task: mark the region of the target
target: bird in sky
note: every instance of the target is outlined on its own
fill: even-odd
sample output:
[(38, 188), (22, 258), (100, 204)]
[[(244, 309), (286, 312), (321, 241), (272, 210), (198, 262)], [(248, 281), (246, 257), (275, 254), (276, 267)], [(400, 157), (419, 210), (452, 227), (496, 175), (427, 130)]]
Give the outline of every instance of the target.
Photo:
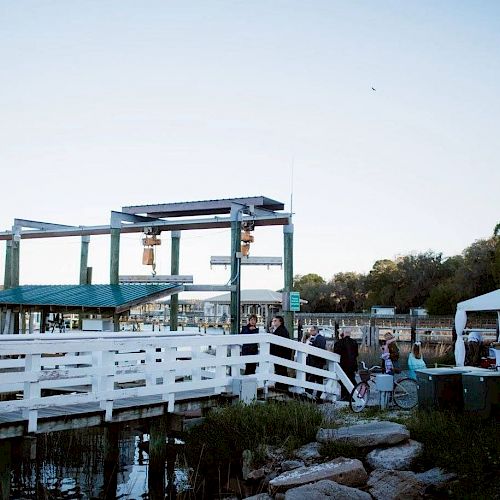
[(371, 87), (372, 91), (376, 91), (377, 90), (373, 87)]

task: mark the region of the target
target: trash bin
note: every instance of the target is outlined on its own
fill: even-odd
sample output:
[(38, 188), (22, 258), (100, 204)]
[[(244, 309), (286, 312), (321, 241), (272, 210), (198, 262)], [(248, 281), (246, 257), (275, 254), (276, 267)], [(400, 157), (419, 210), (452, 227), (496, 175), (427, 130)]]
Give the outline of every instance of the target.
[(462, 411), (464, 403), (463, 400), (463, 394), (462, 375), (463, 371), (445, 368), (436, 368), (432, 369), (416, 370), (418, 389), (418, 404), (420, 409), (431, 409), (453, 411)]
[(487, 418), (500, 415), (500, 372), (493, 371), (490, 373), (485, 372), (477, 373), (464, 373), (462, 376), (464, 400), (464, 411), (473, 414), (479, 418)]
[(388, 405), (393, 389), (394, 382), (393, 380), (393, 376), (388, 374), (377, 374), (375, 380), (375, 384), (376, 388), (379, 392), (379, 402), (381, 409), (385, 409)]

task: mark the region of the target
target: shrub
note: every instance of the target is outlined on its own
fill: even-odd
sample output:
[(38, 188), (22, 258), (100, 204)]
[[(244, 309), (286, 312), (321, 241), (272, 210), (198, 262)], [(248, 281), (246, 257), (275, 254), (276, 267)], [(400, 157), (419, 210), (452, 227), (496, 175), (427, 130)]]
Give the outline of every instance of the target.
[(192, 429), (187, 436), (186, 449), (189, 453), (188, 460), (192, 466), (199, 462), (201, 467), (210, 466), (224, 467), (231, 463), (240, 463), (243, 450), (247, 449), (252, 451), (257, 460), (262, 460), (264, 445), (278, 445), (289, 452), (298, 447), (315, 439), (316, 432), (322, 421), (322, 415), (317, 406), (309, 403), (294, 401), (280, 403), (274, 402), (265, 404), (257, 403), (249, 405), (237, 404), (216, 409), (209, 413), (201, 425)]
[(494, 498), (498, 491), (494, 492), (495, 488), (499, 488), (498, 477), (500, 466), (500, 423), (496, 421), (481, 421), (476, 417), (468, 415), (434, 411), (418, 411), (409, 418), (405, 423), (410, 431), (412, 438), (424, 444), (424, 451), (421, 460), (422, 467), (427, 468), (438, 466), (450, 471), (456, 472), (460, 478), (457, 484), (453, 486), (453, 491), (457, 498)]

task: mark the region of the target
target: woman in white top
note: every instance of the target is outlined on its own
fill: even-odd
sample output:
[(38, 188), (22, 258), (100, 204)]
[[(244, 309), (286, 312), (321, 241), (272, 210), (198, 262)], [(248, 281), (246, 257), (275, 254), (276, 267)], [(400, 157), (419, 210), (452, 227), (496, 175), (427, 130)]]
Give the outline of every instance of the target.
[(426, 364), (422, 357), (421, 350), (421, 342), (415, 342), (410, 353), (409, 352), (408, 361), (409, 377), (416, 380), (416, 370), (426, 368)]

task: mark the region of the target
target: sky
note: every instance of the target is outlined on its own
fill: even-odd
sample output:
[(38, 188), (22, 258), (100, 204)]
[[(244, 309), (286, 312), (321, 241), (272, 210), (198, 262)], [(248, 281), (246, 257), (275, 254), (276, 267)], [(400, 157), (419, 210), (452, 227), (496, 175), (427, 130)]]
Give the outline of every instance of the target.
[[(283, 202), (294, 215), (294, 274), (318, 273), (327, 280), (340, 271), (368, 272), (377, 260), (430, 249), (448, 256), (459, 254), (475, 240), (489, 237), (500, 220), (498, 128), (500, 67), (500, 3), (496, 1), (339, 1), (335, 0), (171, 1), (60, 1), (0, 0), (0, 231), (11, 229), (14, 217), (72, 225), (109, 224), (110, 212), (123, 206), (263, 195)], [(79, 237), (21, 241), (21, 284), (78, 283), (80, 241)], [(210, 255), (229, 255), (230, 230), (187, 231), (182, 234), (180, 274), (193, 274), (197, 284), (226, 284), (230, 269), (209, 267)], [(142, 262), (141, 235), (122, 235), (120, 274), (150, 274)], [(89, 261), (95, 284), (109, 281), (109, 236), (91, 238)], [(284, 285), (281, 268), (243, 268), (242, 288), (279, 288)], [(282, 228), (258, 228), (251, 256), (281, 256), (284, 249)], [(170, 236), (164, 232), (158, 254), (158, 274), (170, 273)], [(5, 246), (0, 247), (0, 278), (3, 282)]]

